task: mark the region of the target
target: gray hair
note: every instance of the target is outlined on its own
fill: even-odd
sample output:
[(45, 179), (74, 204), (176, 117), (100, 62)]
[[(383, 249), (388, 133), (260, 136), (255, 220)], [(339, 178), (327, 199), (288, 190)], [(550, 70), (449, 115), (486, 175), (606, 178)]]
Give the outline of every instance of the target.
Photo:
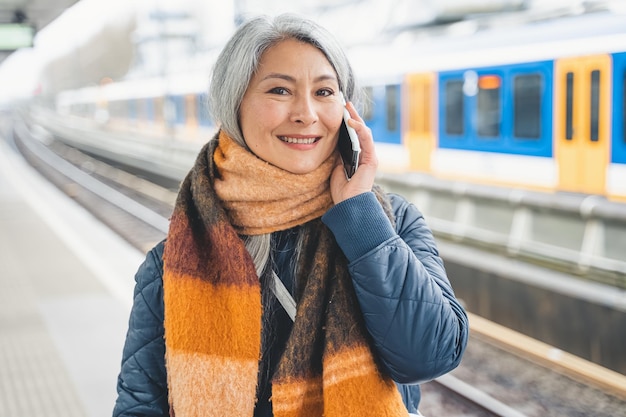
[[(272, 18), (265, 16), (256, 17), (239, 27), (224, 47), (214, 65), (208, 98), (209, 109), (216, 124), (242, 146), (247, 147), (239, 125), (239, 110), (241, 102), (251, 80), (257, 69), (263, 53), (271, 47), (284, 40), (295, 39), (312, 45), (319, 49), (326, 57), (336, 73), (340, 90), (344, 93), (346, 99), (357, 104), (360, 99), (351, 65), (340, 44), (328, 31), (311, 20), (292, 14), (285, 14)], [(271, 274), (271, 234), (246, 236), (245, 245), (253, 260), (259, 277), (268, 278)], [(301, 255), (302, 235), (299, 233), (297, 241), (295, 260)], [(267, 295), (269, 279), (261, 279)]]
[(209, 108), (214, 120), (225, 132), (242, 146), (246, 146), (239, 124), (239, 108), (250, 81), (257, 70), (262, 55), (267, 49), (284, 40), (295, 39), (315, 46), (325, 55), (337, 74), (339, 87), (349, 101), (358, 102), (355, 79), (351, 66), (339, 42), (324, 28), (312, 21), (294, 14), (283, 14), (273, 18), (263, 16), (257, 17), (240, 26), (224, 47), (214, 65), (208, 100)]

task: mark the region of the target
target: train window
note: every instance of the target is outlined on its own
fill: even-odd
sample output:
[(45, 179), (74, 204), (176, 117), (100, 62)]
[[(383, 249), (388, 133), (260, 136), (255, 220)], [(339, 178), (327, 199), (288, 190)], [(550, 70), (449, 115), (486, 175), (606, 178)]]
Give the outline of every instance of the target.
[(196, 95), (196, 103), (197, 115), (199, 122), (202, 126), (210, 126), (211, 122), (210, 113), (208, 109), (208, 103), (206, 93), (201, 93)]
[(128, 115), (129, 119), (133, 121), (137, 120), (137, 100), (135, 99), (130, 99), (128, 103)]
[(566, 136), (566, 140), (572, 140), (573, 136), (573, 101), (574, 89), (573, 91), (574, 83), (574, 73), (569, 71), (566, 75), (566, 115), (565, 120), (566, 124), (565, 128)]
[(486, 137), (496, 137), (500, 135), (501, 108), (500, 97), (500, 77), (492, 75), (479, 77), (477, 99), (478, 113), (478, 135)]
[(184, 123), (185, 119), (185, 99), (183, 95), (172, 96), (171, 102), (172, 106), (171, 105), (171, 110), (173, 110), (173, 114), (170, 116), (172, 117), (171, 121), (178, 123)]
[(127, 113), (127, 102), (123, 100), (113, 100), (109, 102), (109, 112), (110, 116), (115, 117), (126, 117)]
[(109, 116), (113, 117), (117, 117), (118, 115), (118, 105), (117, 101), (113, 100), (109, 100), (108, 104), (108, 108)]
[(86, 104), (84, 108), (84, 115), (93, 115), (96, 111), (97, 109), (95, 104), (93, 103), (88, 103), (90, 104)]
[(372, 120), (374, 116), (374, 96), (372, 87), (368, 86), (363, 89), (364, 93), (363, 112), (362, 118), (366, 121)]
[(536, 139), (540, 137), (541, 129), (541, 103), (542, 77), (540, 74), (530, 74), (528, 75), (521, 75), (514, 77), (514, 137), (521, 138)]
[(454, 80), (452, 81), (447, 81), (445, 85), (445, 128), (447, 134), (456, 135), (464, 135), (464, 105), (463, 80)]
[(396, 131), (398, 128), (397, 120), (398, 110), (397, 106), (398, 100), (398, 85), (388, 85), (385, 89), (386, 96), (387, 122), (387, 131)]
[(144, 99), (144, 107), (146, 115), (146, 118), (151, 121), (155, 119), (155, 108), (153, 99), (147, 98), (148, 99)]
[(164, 114), (164, 101), (163, 97), (156, 97), (153, 99), (154, 107), (154, 118), (153, 120), (160, 123), (163, 122)]
[(590, 113), (590, 137), (591, 141), (596, 142), (599, 140), (598, 132), (599, 128), (599, 107), (600, 103), (599, 99), (600, 91), (600, 70), (593, 70), (591, 73), (591, 90)]

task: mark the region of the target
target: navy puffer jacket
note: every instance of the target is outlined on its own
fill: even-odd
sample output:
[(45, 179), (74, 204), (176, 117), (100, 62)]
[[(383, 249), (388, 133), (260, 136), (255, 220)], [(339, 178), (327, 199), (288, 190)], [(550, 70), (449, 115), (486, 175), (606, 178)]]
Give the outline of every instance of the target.
[[(416, 413), (420, 398), (419, 383), (433, 379), (454, 369), (459, 363), (467, 343), (469, 329), (466, 313), (455, 297), (436, 247), (433, 236), (419, 210), (399, 195), (390, 194), (391, 203), (396, 223), (394, 229), (373, 193), (365, 193), (335, 205), (321, 219), (329, 227), (347, 258), (354, 286), (368, 330), (372, 337), (378, 356), (397, 385), (409, 412)], [(137, 272), (134, 299), (118, 382), (118, 396), (113, 416), (168, 416), (168, 410), (163, 319), (162, 265), (163, 241), (149, 253)], [(279, 275), (289, 289), (289, 251), (283, 251), (287, 256), (277, 257)]]

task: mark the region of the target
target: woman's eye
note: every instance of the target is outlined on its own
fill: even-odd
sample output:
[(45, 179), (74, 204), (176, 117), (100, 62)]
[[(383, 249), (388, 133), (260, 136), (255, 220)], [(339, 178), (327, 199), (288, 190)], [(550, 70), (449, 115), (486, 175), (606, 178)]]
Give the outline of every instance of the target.
[(269, 90), (269, 93), (274, 94), (283, 95), (288, 94), (288, 90), (286, 88), (282, 87), (276, 87)]
[(330, 89), (319, 89), (317, 93), (318, 96), (322, 96), (325, 97), (333, 95), (335, 93)]

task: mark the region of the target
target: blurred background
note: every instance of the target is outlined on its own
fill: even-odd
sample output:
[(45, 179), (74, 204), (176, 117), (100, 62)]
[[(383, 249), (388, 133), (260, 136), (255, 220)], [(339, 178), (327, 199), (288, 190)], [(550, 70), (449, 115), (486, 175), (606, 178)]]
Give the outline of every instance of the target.
[(623, 0), (549, 0), (305, 0), (301, 1), (269, 0), (202, 1), (192, 0), (137, 0), (130, 2), (122, 0), (0, 0), (0, 102), (36, 95), (52, 95), (62, 90), (100, 84), (106, 80), (151, 76), (195, 68), (208, 69), (210, 58), (238, 24), (250, 16), (263, 13), (296, 12), (312, 17), (336, 34), (348, 49), (372, 43), (392, 44), (417, 33), (432, 36), (461, 36), (479, 27), (465, 24), (481, 17), (482, 29), (487, 24), (485, 17), (506, 16), (508, 24), (520, 24), (549, 17), (577, 14), (594, 7), (619, 8), (623, 6)]
[[(422, 411), (426, 416), (626, 416), (626, 0), (0, 0), (0, 269), (0, 416), (110, 416), (134, 284), (132, 279), (146, 252), (165, 237), (179, 183), (195, 160), (198, 150), (217, 131), (207, 109), (206, 95), (211, 67), (226, 40), (241, 23), (258, 14), (300, 13), (315, 20), (336, 35), (346, 50), (366, 97), (360, 111), (374, 135), (379, 161), (378, 183), (416, 204), (432, 229), (454, 289), (470, 314), (472, 336), (464, 361), (450, 377), (425, 384)], [(467, 398), (485, 398), (479, 411), (468, 412)], [(466, 400), (450, 401), (453, 392)]]

